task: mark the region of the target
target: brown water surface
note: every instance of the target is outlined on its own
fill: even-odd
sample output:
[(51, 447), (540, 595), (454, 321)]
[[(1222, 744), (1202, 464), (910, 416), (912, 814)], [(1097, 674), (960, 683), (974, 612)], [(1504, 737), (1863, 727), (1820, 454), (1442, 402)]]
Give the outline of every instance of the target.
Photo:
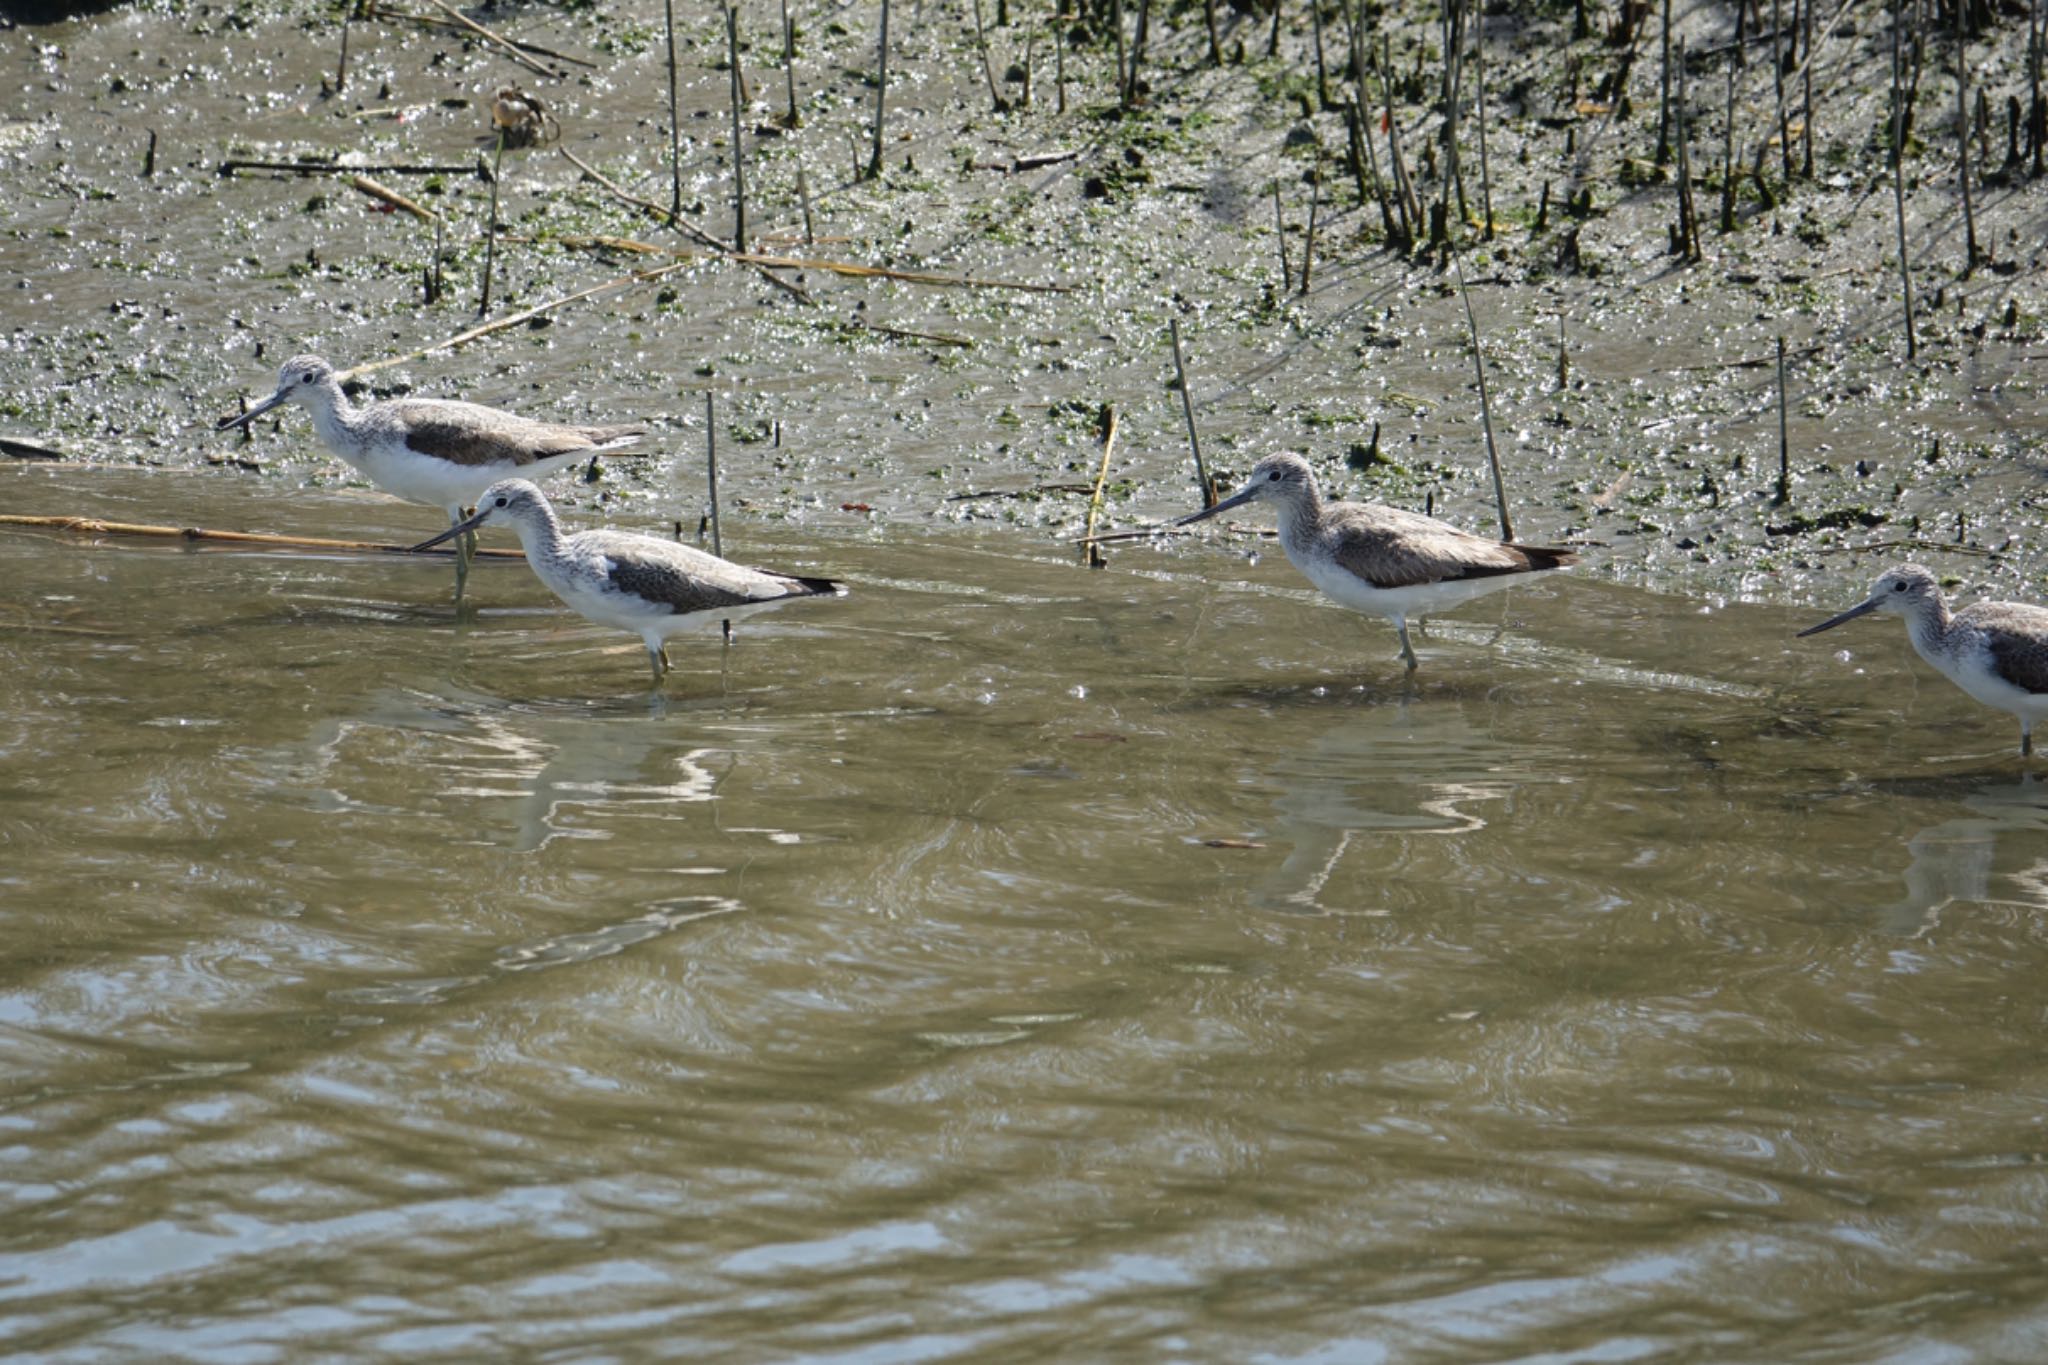
[[(2044, 1344), (2044, 790), (2018, 767), (2014, 727), (1931, 675), (1889, 621), (1795, 644), (1802, 616), (1554, 577), (1434, 624), (1410, 685), (1386, 627), (1320, 603), (1274, 553), (1253, 566), (1217, 543), (1124, 551), (1101, 573), (1004, 534), (821, 538), (734, 520), (743, 557), (847, 578), (855, 595), (747, 621), (733, 650), (686, 638), (666, 694), (650, 698), (639, 644), (570, 617), (517, 565), (479, 570), (469, 621), (446, 606), (446, 564), (240, 553), (1, 531), (0, 1040), (0, 1342), (27, 1357), (278, 1359), (510, 1356), (867, 1360), (2026, 1360)], [(405, 540), (434, 515), (362, 493), (238, 491), (217, 477), (6, 470), (9, 506), (148, 517)]]

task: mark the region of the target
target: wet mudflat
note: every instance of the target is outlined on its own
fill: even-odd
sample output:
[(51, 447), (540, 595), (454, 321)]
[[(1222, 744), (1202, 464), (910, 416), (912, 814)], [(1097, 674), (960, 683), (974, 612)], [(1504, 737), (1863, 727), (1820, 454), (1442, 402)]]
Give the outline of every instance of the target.
[[(562, 613), (518, 566), (480, 568), (469, 622), (446, 606), (446, 565), (216, 552), (6, 532), (0, 558), (13, 598), (0, 628), (0, 829), (9, 948), (0, 995), (8, 1073), (0, 1282), (7, 1349), (37, 1355), (726, 1355), (738, 1358), (1448, 1359), (1594, 1352), (1606, 1358), (2020, 1359), (2040, 1343), (2042, 846), (2048, 795), (2018, 767), (2010, 725), (1908, 663), (1895, 629), (1842, 638), (1854, 661), (1788, 639), (1810, 614), (1665, 596), (1559, 575), (1436, 622), (1411, 686), (1386, 628), (1315, 601), (1281, 560), (1192, 545), (1128, 552), (1105, 574), (1001, 535), (936, 533), (908, 545), (779, 529), (752, 536), (761, 560), (843, 574), (857, 595), (746, 622), (735, 649), (684, 639), (666, 698), (649, 699), (639, 644)], [(245, 523), (405, 539), (434, 514), (359, 494), (245, 504)], [(218, 521), (217, 479), (90, 474), (112, 514)], [(10, 501), (66, 503), (80, 475), (14, 473)]]

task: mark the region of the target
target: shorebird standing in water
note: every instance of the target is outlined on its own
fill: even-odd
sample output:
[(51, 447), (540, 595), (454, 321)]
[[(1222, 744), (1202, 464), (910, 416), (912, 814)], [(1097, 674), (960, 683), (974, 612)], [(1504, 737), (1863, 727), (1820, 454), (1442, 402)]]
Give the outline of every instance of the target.
[(2014, 715), (2022, 726), (2021, 756), (2031, 756), (2033, 723), (2048, 715), (2048, 609), (2021, 603), (1979, 602), (1952, 613), (1931, 571), (1910, 563), (1884, 571), (1864, 602), (1797, 634), (1802, 639), (1875, 611), (1904, 616), (1911, 641), (1918, 654), (1974, 699)]
[(1448, 608), (1505, 586), (1521, 575), (1558, 569), (1578, 561), (1570, 550), (1501, 542), (1466, 532), (1430, 516), (1374, 504), (1323, 500), (1308, 462), (1291, 453), (1278, 453), (1261, 458), (1242, 489), (1208, 509), (1176, 520), (1175, 526), (1187, 525), (1258, 500), (1276, 504), (1281, 545), (1292, 564), (1329, 597), (1355, 611), (1386, 616), (1400, 632), (1401, 656), (1410, 672), (1419, 666), (1408, 635), (1407, 617)]
[[(638, 441), (647, 430), (641, 425), (583, 426), (537, 421), (478, 404), (454, 400), (398, 399), (354, 407), (342, 389), (340, 373), (318, 356), (301, 355), (282, 365), (275, 392), (245, 413), (220, 423), (221, 431), (240, 426), (281, 405), (295, 402), (308, 409), (320, 439), (333, 453), (385, 491), (404, 500), (441, 507), (455, 524), (467, 517), (486, 488), (511, 475), (541, 478), (597, 453), (614, 451)], [(456, 597), (461, 598), (476, 540), (473, 535), (458, 543)]]
[(670, 634), (717, 619), (737, 619), (802, 598), (846, 595), (844, 586), (831, 580), (782, 574), (741, 566), (685, 545), (640, 534), (600, 528), (565, 535), (549, 502), (538, 487), (522, 479), (506, 479), (485, 490), (475, 514), (412, 549), (422, 550), (495, 521), (509, 522), (518, 535), (533, 571), (565, 604), (589, 620), (639, 634), (645, 644), (657, 688), (670, 666), (664, 644)]

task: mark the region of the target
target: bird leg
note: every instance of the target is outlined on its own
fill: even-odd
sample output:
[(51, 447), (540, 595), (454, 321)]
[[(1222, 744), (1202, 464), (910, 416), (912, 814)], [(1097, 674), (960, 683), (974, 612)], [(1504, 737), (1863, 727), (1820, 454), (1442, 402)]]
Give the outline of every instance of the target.
[(1392, 619), (1399, 633), (1401, 648), (1399, 655), (1405, 662), (1408, 671), (1413, 672), (1418, 668), (1418, 661), (1411, 644), (1406, 620), (1404, 615), (1395, 615)]
[(2030, 722), (2022, 721), (2022, 758), (2030, 757), (2033, 750)]

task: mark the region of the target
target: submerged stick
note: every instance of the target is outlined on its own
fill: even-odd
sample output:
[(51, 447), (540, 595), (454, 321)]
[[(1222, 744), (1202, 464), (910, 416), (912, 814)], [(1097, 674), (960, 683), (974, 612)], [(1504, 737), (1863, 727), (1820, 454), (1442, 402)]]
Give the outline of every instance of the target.
[(1106, 567), (1106, 560), (1092, 542), (1096, 524), (1102, 508), (1103, 491), (1108, 474), (1118, 427), (1117, 415), (1112, 405), (1104, 404), (1100, 411), (1102, 455), (1100, 465), (1095, 481), (1085, 524), (1083, 562), (1094, 568)]
[(699, 226), (647, 200), (632, 195), (565, 147), (556, 149), (581, 171), (621, 201), (641, 209), (719, 253), (728, 253), (727, 245)]
[(1177, 319), (1169, 317), (1171, 342), (1191, 451), (1196, 473), (1200, 498), (1204, 509), (1213, 506), (1217, 499), (1205, 467), (1195, 423)]
[(1505, 497), (1503, 476), (1490, 411), (1490, 402), (1476, 319), (1462, 270), (1461, 261), (1456, 266), (1460, 293), (1467, 317), (1479, 394), (1483, 428), (1496, 499), (1502, 542), (1513, 542), (1515, 537)]
[[(452, 556), (458, 552), (454, 548), (414, 551), (407, 546), (370, 542), (110, 521), (80, 516), (32, 515), (0, 514), (0, 524), (56, 530), (82, 535), (113, 535), (143, 538), (172, 539), (268, 549), (299, 549), (321, 552), (345, 552), (408, 555)], [(507, 559), (524, 559), (523, 550), (491, 548), (476, 551), (477, 555)]]

